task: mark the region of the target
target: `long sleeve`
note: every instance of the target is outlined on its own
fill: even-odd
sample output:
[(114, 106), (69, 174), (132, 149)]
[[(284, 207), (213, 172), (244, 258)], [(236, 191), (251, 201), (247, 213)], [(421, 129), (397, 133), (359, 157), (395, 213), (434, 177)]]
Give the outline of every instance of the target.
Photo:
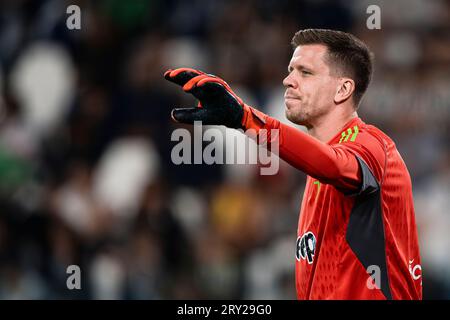
[[(298, 129), (284, 124), (273, 118), (266, 116), (266, 123), (264, 127), (267, 131), (267, 139), (273, 142), (273, 139), (278, 139), (279, 151), (279, 156), (284, 160), (296, 168), (304, 172), (312, 177), (327, 183), (334, 185), (340, 189), (345, 189), (350, 191), (358, 189), (361, 183), (361, 175), (358, 162), (354, 154), (342, 147), (328, 145), (312, 137)], [(271, 136), (271, 129), (278, 129), (278, 136)]]
[[(361, 192), (366, 178), (366, 174), (372, 175), (376, 183), (382, 180), (385, 155), (382, 143), (366, 130), (360, 130), (357, 141), (353, 139), (342, 141), (346, 143), (326, 144), (310, 136), (297, 128), (287, 125), (247, 105), (245, 115), (242, 123), (245, 130), (252, 129), (256, 134), (258, 143), (266, 145), (281, 158), (296, 168), (317, 179), (333, 185), (346, 193), (351, 194), (355, 192)], [(261, 134), (261, 129), (265, 129), (265, 134)], [(278, 145), (278, 150), (274, 149), (274, 145)], [(361, 125), (365, 125), (361, 120)]]

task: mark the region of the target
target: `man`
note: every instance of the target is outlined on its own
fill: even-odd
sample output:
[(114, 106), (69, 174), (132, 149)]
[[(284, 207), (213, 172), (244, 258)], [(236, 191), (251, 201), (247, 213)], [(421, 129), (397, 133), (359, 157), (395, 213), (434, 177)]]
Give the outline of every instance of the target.
[[(286, 115), (291, 122), (307, 127), (308, 134), (282, 123), (245, 104), (221, 78), (192, 69), (185, 68), (167, 71), (164, 78), (184, 87), (184, 91), (191, 93), (199, 100), (199, 106), (195, 108), (172, 110), (172, 118), (178, 122), (189, 123), (202, 120), (204, 124), (221, 124), (233, 128), (268, 130), (267, 143), (279, 139), (279, 156), (308, 175), (301, 207), (296, 250), (296, 286), (298, 299), (422, 299), (421, 267), (410, 176), (406, 167), (392, 140), (377, 128), (362, 121), (357, 114), (359, 103), (370, 82), (372, 71), (372, 55), (364, 43), (350, 34), (338, 31), (318, 29), (306, 29), (296, 33), (292, 41), (294, 52), (288, 68), (289, 73), (283, 82), (286, 89), (285, 95)], [(278, 129), (278, 135), (271, 137), (269, 129)]]

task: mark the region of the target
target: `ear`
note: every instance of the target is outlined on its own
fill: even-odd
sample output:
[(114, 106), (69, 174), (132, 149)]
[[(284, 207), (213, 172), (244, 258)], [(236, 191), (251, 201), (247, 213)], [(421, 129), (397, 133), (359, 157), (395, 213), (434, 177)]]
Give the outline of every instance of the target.
[(350, 98), (353, 93), (355, 89), (355, 83), (352, 79), (348, 78), (340, 78), (339, 81), (336, 91), (334, 99), (334, 102), (337, 104), (341, 103)]

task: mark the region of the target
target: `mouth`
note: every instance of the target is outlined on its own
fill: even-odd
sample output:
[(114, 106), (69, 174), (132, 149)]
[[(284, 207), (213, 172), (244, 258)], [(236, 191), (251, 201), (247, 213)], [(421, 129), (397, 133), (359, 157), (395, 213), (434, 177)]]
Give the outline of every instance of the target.
[(287, 93), (284, 97), (285, 100), (292, 99), (299, 99), (299, 97), (294, 95), (288, 94)]

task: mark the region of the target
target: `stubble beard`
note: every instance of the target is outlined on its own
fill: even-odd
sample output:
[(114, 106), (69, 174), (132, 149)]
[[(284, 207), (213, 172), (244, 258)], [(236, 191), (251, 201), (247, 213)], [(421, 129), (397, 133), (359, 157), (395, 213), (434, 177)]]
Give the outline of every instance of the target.
[(286, 110), (285, 113), (287, 119), (291, 122), (295, 124), (304, 126), (308, 126), (309, 121), (309, 117), (307, 113), (303, 112), (302, 110), (298, 110), (295, 112), (294, 112), (291, 110)]

